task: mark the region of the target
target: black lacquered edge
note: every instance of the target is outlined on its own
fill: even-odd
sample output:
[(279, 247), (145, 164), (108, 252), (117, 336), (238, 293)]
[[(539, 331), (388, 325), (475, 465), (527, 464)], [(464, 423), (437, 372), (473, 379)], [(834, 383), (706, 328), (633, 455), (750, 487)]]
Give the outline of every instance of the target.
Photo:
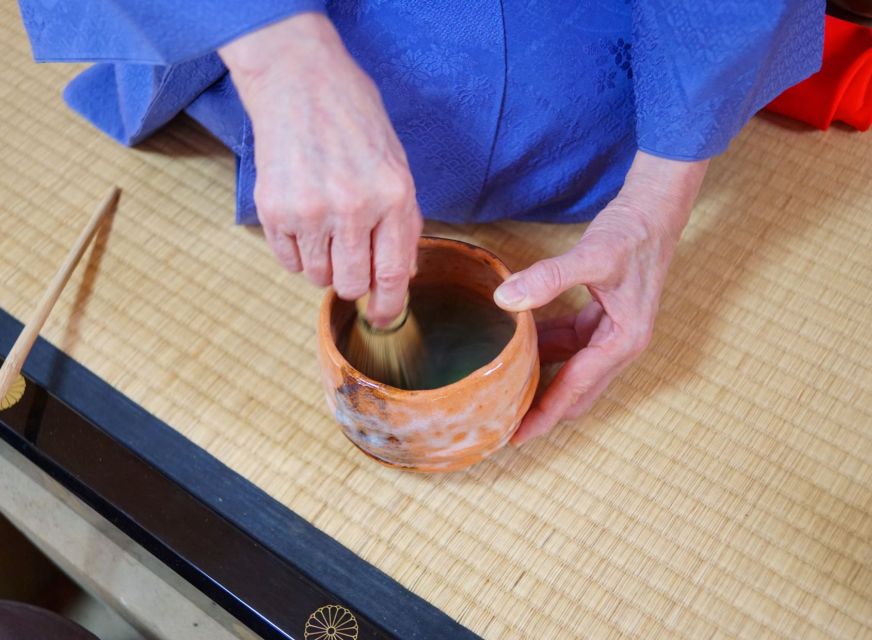
[[(21, 402), (0, 414), (0, 436), (136, 542), (262, 637), (303, 640), (305, 624), (311, 613), (323, 605), (343, 605), (355, 616), (361, 639), (439, 640), (479, 637), (410, 591), (250, 483), (50, 344), (39, 339), (23, 369), (29, 385)], [(21, 324), (0, 308), (0, 352), (6, 355), (21, 329)]]

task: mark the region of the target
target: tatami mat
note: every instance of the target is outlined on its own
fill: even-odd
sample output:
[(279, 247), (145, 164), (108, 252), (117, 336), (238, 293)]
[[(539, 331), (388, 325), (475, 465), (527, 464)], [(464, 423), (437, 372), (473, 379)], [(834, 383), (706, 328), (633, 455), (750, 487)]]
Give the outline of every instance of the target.
[[(715, 161), (672, 269), (653, 343), (642, 359), (616, 381), (589, 415), (517, 450), (505, 450), (465, 473), (442, 476), (407, 475), (378, 465), (355, 450), (335, 426), (322, 398), (314, 350), (316, 313), (322, 292), (278, 268), (258, 233), (233, 226), (234, 163), (229, 153), (190, 122), (178, 122), (137, 150), (121, 149), (64, 108), (59, 91), (80, 66), (34, 66), (12, 0), (0, 8), (0, 277), (0, 306), (25, 319), (92, 208), (112, 182), (125, 191), (112, 227), (74, 275), (43, 335), (199, 445), (400, 582), (487, 639), (618, 638), (872, 638), (872, 136), (837, 128), (821, 134), (769, 117), (756, 118), (724, 156)], [(429, 226), (428, 232), (470, 239), (499, 253), (516, 268), (568, 247), (582, 229), (520, 223), (474, 227)]]

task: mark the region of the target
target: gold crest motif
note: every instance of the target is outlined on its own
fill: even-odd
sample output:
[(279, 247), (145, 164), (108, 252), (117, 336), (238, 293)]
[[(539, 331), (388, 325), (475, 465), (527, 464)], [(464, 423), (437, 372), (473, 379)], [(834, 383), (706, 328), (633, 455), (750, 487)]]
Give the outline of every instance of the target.
[(324, 605), (311, 614), (305, 625), (304, 634), (304, 640), (357, 640), (359, 631), (356, 619), (349, 609), (338, 605)]
[(5, 397), (0, 398), (0, 410), (4, 410), (13, 406), (21, 399), (24, 394), (26, 385), (25, 379), (19, 374), (16, 377)]

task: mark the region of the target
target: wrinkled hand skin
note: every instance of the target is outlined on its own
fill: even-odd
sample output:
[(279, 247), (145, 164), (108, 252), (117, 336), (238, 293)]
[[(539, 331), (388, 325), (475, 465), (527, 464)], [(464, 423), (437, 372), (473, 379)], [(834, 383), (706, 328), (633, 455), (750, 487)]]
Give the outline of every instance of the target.
[(585, 413), (616, 376), (647, 347), (651, 338), (662, 290), (670, 263), (708, 165), (708, 161), (683, 162), (664, 159), (638, 151), (621, 192), (592, 221), (577, 244), (568, 253), (541, 261), (509, 278), (495, 293), (495, 303), (508, 310), (517, 311), (541, 307), (572, 287), (586, 286), (593, 298), (580, 312), (538, 323), (540, 356), (543, 362), (565, 362), (552, 382), (537, 398), (510, 442), (515, 446), (548, 432), (561, 420), (575, 418)]
[(375, 84), (350, 56), (328, 17), (315, 13), (303, 13), (246, 35), (219, 50), (253, 124), (257, 177), (254, 198), (267, 241), (278, 260), (291, 272), (303, 272), (315, 286), (333, 285), (341, 298), (352, 300), (372, 291), (367, 316), (378, 327), (390, 323), (402, 310), (409, 279), (415, 268), (417, 241), (421, 233), (422, 221), (406, 156), (390, 122)]

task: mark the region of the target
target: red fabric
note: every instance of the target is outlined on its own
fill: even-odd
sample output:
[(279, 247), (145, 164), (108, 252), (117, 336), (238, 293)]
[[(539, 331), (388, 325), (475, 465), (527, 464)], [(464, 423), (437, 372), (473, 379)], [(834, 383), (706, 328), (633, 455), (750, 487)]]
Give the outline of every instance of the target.
[(787, 90), (767, 106), (766, 109), (809, 124), (820, 129), (827, 129), (833, 121), (841, 121), (861, 131), (867, 131), (872, 125), (872, 29), (826, 15), (823, 60), (820, 71)]

